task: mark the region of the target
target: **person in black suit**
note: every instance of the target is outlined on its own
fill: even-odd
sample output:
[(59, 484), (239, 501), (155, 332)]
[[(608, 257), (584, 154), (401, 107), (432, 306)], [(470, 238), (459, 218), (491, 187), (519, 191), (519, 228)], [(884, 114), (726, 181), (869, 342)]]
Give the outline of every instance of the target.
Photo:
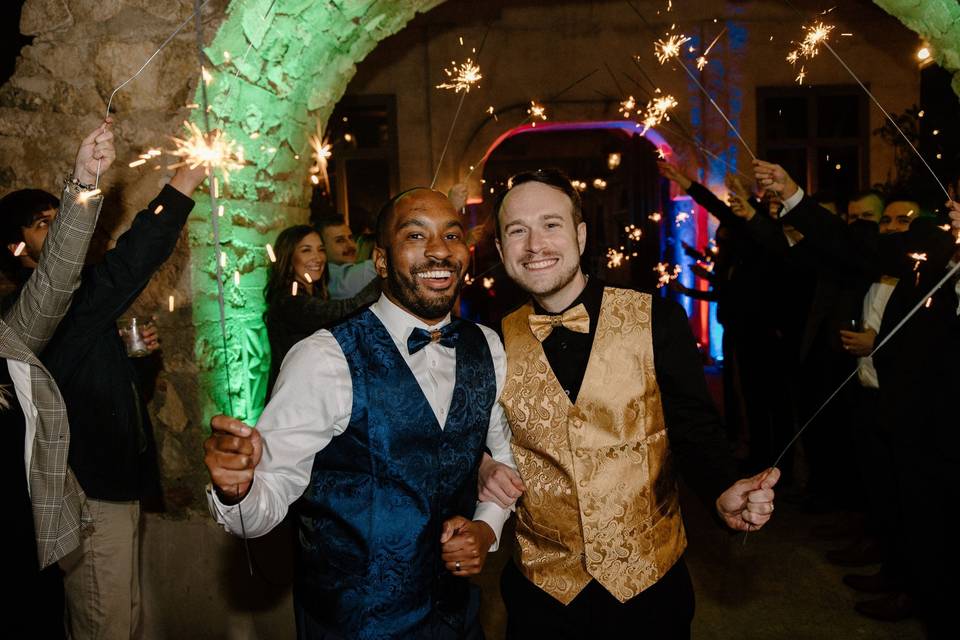
[(904, 572), (904, 592), (894, 592), (879, 599), (858, 603), (857, 610), (867, 616), (892, 621), (916, 613), (925, 619), (931, 638), (946, 637), (951, 630), (953, 579), (960, 568), (950, 542), (948, 520), (960, 496), (956, 475), (960, 468), (960, 431), (956, 427), (955, 395), (960, 386), (960, 324), (956, 283), (952, 282), (930, 294), (936, 284), (944, 283), (950, 264), (958, 261), (957, 246), (951, 234), (933, 218), (917, 217), (906, 232), (857, 235), (851, 228), (810, 201), (780, 166), (758, 161), (754, 168), (761, 187), (779, 193), (787, 205), (783, 221), (796, 227), (809, 242), (836, 260), (837, 267), (899, 278), (882, 317), (874, 360), (881, 389), (890, 390), (879, 395), (881, 421), (893, 444), (889, 507), (897, 512), (893, 552), (900, 555)]

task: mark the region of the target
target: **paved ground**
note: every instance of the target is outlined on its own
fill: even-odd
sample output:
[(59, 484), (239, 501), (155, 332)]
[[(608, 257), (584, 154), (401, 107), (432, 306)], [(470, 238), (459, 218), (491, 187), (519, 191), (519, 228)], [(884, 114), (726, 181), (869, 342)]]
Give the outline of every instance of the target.
[[(684, 500), (684, 516), (690, 542), (687, 559), (696, 589), (697, 607), (693, 628), (694, 640), (746, 639), (767, 640), (825, 640), (829, 639), (920, 640), (924, 636), (917, 621), (892, 624), (871, 621), (854, 612), (853, 607), (859, 596), (840, 581), (846, 571), (825, 562), (824, 552), (844, 543), (818, 541), (809, 534), (815, 525), (851, 521), (850, 515), (807, 515), (783, 501), (778, 502), (776, 516), (763, 531), (750, 534), (744, 544), (743, 535), (730, 536), (716, 525), (699, 502)], [(504, 614), (498, 591), (499, 571), (509, 554), (505, 550), (491, 557), (487, 570), (480, 580), (484, 595), (484, 620), (487, 637), (492, 640), (503, 638)], [(865, 568), (862, 573), (872, 572), (873, 568)]]

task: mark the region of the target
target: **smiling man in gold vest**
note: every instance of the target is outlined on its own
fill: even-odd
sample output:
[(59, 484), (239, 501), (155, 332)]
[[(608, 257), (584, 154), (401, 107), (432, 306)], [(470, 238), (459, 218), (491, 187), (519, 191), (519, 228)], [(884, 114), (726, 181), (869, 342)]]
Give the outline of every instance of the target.
[(721, 521), (738, 531), (756, 530), (771, 517), (777, 469), (735, 482), (732, 459), (705, 383), (699, 354), (681, 306), (654, 295), (607, 286), (582, 272), (579, 261), (587, 239), (578, 194), (562, 172), (543, 170), (516, 175), (496, 205), (498, 246), (508, 275), (533, 298), (502, 321), (508, 370), (501, 400), (512, 430), (512, 449), (520, 475), (490, 460), (480, 474), (488, 498), (505, 503), (518, 496), (515, 557), (503, 572), (502, 593), (508, 612), (508, 638), (605, 638), (620, 635), (660, 639), (688, 638), (694, 605), (692, 586), (683, 558), (686, 543), (674, 470), (677, 466), (693, 489), (715, 507)]

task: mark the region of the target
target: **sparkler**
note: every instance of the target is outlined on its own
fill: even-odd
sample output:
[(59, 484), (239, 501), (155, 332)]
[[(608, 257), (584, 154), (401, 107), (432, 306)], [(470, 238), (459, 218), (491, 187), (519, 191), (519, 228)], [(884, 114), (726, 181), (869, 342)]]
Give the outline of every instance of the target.
[(658, 39), (655, 43), (655, 55), (659, 63), (663, 64), (668, 60), (675, 58), (679, 59), (681, 51), (682, 45), (691, 40), (691, 38), (681, 34), (673, 34), (668, 36), (666, 40)]
[(679, 227), (690, 219), (690, 213), (686, 212), (680, 212), (676, 215), (675, 222), (675, 226)]
[(659, 223), (662, 219), (662, 214), (658, 212), (654, 212), (649, 215), (648, 214), (648, 219), (655, 223)]
[[(110, 115), (113, 100), (116, 94), (128, 84), (138, 77), (156, 57), (173, 39), (176, 35), (194, 19), (198, 17), (201, 10), (208, 4), (210, 0), (204, 0), (202, 3), (197, 0), (195, 3), (195, 11), (174, 30), (160, 46), (143, 64), (136, 73), (116, 87), (112, 92), (108, 100), (104, 120), (108, 119)], [(98, 165), (96, 174), (95, 187), (99, 187), (99, 179), (100, 175), (101, 161), (98, 161)]]
[(623, 114), (624, 118), (630, 118), (632, 114), (637, 108), (637, 103), (634, 97), (631, 95), (625, 100), (621, 102), (618, 111)]
[(709, 63), (707, 57), (714, 45), (718, 42), (720, 38), (726, 31), (726, 27), (725, 27), (713, 40), (703, 53), (703, 54), (696, 59), (697, 69), (701, 71)]
[(675, 264), (671, 271), (669, 263), (658, 263), (653, 269), (658, 275), (658, 280), (657, 289), (667, 285), (672, 281), (677, 279), (682, 272), (682, 267)]
[(681, 45), (691, 39), (683, 35), (673, 34), (666, 41), (658, 40), (655, 44), (655, 55), (662, 65), (668, 60), (675, 59), (679, 65), (707, 98), (711, 104), (721, 116), (731, 130), (737, 137), (753, 159), (757, 159), (755, 154), (740, 133), (710, 94), (680, 57)]
[(169, 169), (185, 165), (193, 169), (201, 165), (207, 166), (210, 174), (219, 169), (224, 174), (224, 179), (228, 181), (230, 171), (237, 170), (245, 166), (244, 151), (242, 146), (237, 145), (235, 141), (229, 139), (224, 132), (217, 130), (206, 136), (197, 124), (185, 120), (184, 126), (189, 134), (183, 138), (172, 137), (172, 140), (177, 148), (170, 154), (182, 158), (181, 162), (169, 165)]
[[(534, 121), (539, 118), (542, 122), (547, 120), (546, 109), (543, 105), (538, 103), (534, 100), (532, 100), (528, 109), (527, 108), (527, 113), (530, 120)], [(534, 127), (537, 122), (533, 122)]]
[(641, 135), (646, 133), (650, 129), (661, 124), (665, 120), (670, 121), (669, 110), (679, 105), (677, 101), (672, 95), (663, 95), (655, 98), (647, 103), (644, 118), (642, 123), (644, 127)]
[(479, 67), (471, 58), (467, 58), (465, 62), (458, 64), (452, 61), (453, 67), (444, 69), (444, 73), (448, 76), (448, 80), (436, 86), (439, 89), (447, 89), (454, 90), (455, 93), (465, 92), (469, 92), (472, 87), (478, 84), (483, 77)]
[(311, 181), (315, 184), (319, 184), (322, 177), (322, 179), (326, 192), (330, 194), (330, 188), (328, 170), (328, 162), (332, 154), (332, 147), (328, 140), (324, 136), (322, 124), (318, 121), (316, 125), (316, 133), (309, 137), (309, 142), (313, 150), (314, 165), (310, 168), (311, 176)]
[(607, 260), (608, 258), (607, 267), (609, 269), (620, 267), (626, 256), (622, 252), (612, 248), (608, 248), (607, 253)]
[[(465, 62), (459, 65), (455, 61), (452, 68), (445, 68), (444, 72), (448, 77), (448, 81), (436, 86), (441, 89), (451, 89), (461, 94), (453, 119), (432, 180), (430, 186), (431, 190), (435, 185), (438, 177), (465, 99), (471, 88), (483, 78), (479, 66), (470, 57)], [(490, 28), (488, 28), (481, 41), (480, 48), (481, 52)], [(479, 53), (476, 49), (472, 50), (479, 60)], [(462, 47), (463, 43), (461, 36), (459, 40)]]

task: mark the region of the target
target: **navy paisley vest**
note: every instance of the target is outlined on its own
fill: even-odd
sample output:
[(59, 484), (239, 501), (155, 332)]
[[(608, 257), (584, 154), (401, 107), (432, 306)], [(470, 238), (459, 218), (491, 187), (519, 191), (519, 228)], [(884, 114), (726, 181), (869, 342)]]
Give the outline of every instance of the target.
[(442, 430), (421, 388), (380, 320), (369, 310), (331, 329), (349, 364), (353, 394), (352, 416), (348, 428), (315, 457), (310, 484), (297, 504), (301, 558), (297, 580), (297, 599), (318, 623), (343, 637), (360, 639), (431, 638), (438, 625), (461, 626), (468, 588), (467, 580), (451, 576), (443, 566), (439, 541), (443, 521), (457, 514), (472, 519), (477, 497), (476, 479), (496, 392), (494, 364), (481, 328), (460, 319), (460, 335), (456, 350), (456, 383), (446, 423)]

